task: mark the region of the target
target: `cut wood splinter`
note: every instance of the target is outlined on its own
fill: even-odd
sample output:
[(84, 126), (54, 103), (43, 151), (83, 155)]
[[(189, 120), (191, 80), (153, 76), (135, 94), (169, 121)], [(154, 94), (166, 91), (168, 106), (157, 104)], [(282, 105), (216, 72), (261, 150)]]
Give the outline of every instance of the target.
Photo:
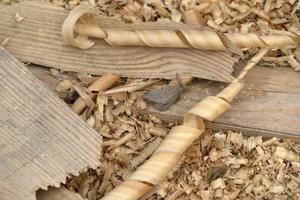
[[(115, 82), (119, 80), (119, 76), (115, 75), (109, 73), (109, 74), (104, 75), (97, 80), (91, 85), (88, 87), (88, 91), (92, 92), (96, 92), (103, 91), (107, 89), (112, 86)], [(74, 112), (79, 113), (83, 111), (87, 105), (87, 102), (81, 97), (75, 101), (71, 107)], [(91, 99), (97, 97), (94, 95), (89, 95)]]
[[(96, 11), (91, 7), (87, 5), (81, 5), (74, 8), (64, 22), (62, 29), (62, 34), (65, 41), (69, 44), (79, 48), (86, 49), (93, 46), (94, 42), (88, 39), (88, 37), (103, 39), (111, 45), (122, 46), (138, 46), (161, 47), (168, 47), (189, 48), (213, 50), (227, 50), (228, 46), (223, 36), (208, 28), (199, 28), (191, 27), (175, 23), (169, 23), (164, 26), (160, 26), (152, 23), (144, 23), (144, 25), (139, 28), (136, 24), (132, 25), (124, 25), (120, 27), (102, 28), (98, 26), (96, 18)], [(257, 47), (261, 47), (265, 48), (270, 47), (282, 47), (288, 45), (294, 45), (300, 43), (300, 34), (299, 30), (294, 32), (286, 32), (286, 34), (270, 35), (258, 35), (254, 33), (229, 33), (225, 34), (225, 39), (242, 48)]]

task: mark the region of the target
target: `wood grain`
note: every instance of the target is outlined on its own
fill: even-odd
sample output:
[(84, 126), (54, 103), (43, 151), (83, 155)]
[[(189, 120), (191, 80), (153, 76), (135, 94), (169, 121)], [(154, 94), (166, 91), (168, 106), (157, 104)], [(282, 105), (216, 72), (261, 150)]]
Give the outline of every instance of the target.
[(90, 127), (62, 101), (47, 88), (22, 64), (2, 47), (0, 46), (0, 125), (0, 200), (35, 200), (35, 191), (40, 188), (45, 189), (50, 185), (58, 187), (66, 178), (70, 174), (78, 175), (84, 168), (89, 167), (94, 168), (98, 166), (101, 140), (100, 136)]
[[(83, 50), (71, 47), (63, 43), (61, 33), (61, 26), (68, 12), (61, 8), (42, 2), (23, 1), (20, 3), (13, 3), (12, 5), (1, 7), (0, 14), (0, 41), (3, 41), (7, 36), (11, 38), (6, 48), (14, 54), (17, 58), (36, 64), (73, 71), (82, 72), (88, 72), (94, 74), (105, 74), (109, 72), (129, 77), (164, 78), (175, 78), (178, 72), (181, 76), (190, 75), (195, 77), (226, 82), (232, 81), (232, 67), (235, 61), (227, 52), (204, 51), (189, 49), (154, 48), (140, 47), (114, 47), (110, 46), (104, 41), (98, 40), (93, 48), (87, 50)], [(17, 23), (14, 19), (16, 12), (25, 18), (21, 23)], [(101, 21), (103, 28), (112, 26), (108, 20)]]
[[(258, 67), (253, 69), (245, 78), (246, 86), (233, 102), (231, 109), (214, 122), (207, 123), (208, 127), (216, 129), (228, 129), (242, 131), (252, 135), (276, 136), (300, 139), (300, 89), (300, 74), (289, 68), (276, 68)], [(147, 111), (155, 114), (163, 118), (172, 119), (181, 119), (183, 114), (198, 102), (206, 96), (217, 94), (224, 86), (224, 84), (206, 81), (201, 81), (190, 85), (183, 94), (178, 102), (167, 111), (163, 112), (156, 111), (152, 108)]]

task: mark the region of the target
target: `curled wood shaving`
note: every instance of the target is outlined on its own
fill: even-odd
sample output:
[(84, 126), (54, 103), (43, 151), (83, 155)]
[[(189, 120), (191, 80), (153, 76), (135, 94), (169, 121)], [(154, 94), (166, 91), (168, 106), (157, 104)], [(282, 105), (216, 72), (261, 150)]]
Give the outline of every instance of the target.
[[(62, 28), (62, 35), (64, 40), (71, 45), (82, 49), (86, 49), (91, 47), (94, 45), (94, 41), (88, 40), (88, 36), (85, 36), (80, 34), (76, 36), (74, 32), (74, 31), (77, 27), (75, 26), (80, 26), (77, 28), (83, 29), (87, 29), (88, 27), (89, 34), (94, 35), (100, 35), (104, 36), (105, 33), (102, 30), (92, 26), (91, 24), (86, 24), (89, 23), (95, 23), (96, 19), (94, 18), (94, 14), (96, 11), (91, 7), (87, 5), (80, 5), (82, 6), (77, 6), (71, 11), (70, 15), (66, 18)], [(81, 21), (86, 23), (84, 24), (80, 24), (76, 22)]]
[[(137, 183), (147, 183), (150, 185), (158, 185), (168, 174), (170, 170), (175, 167), (181, 156), (184, 152), (205, 130), (203, 119), (206, 116), (202, 113), (211, 113), (212, 118), (215, 118), (223, 112), (215, 112), (216, 108), (221, 107), (226, 103), (233, 99), (233, 96), (237, 94), (236, 90), (240, 90), (240, 87), (232, 87), (232, 84), (229, 91), (233, 91), (231, 96), (228, 92), (221, 92), (221, 94), (222, 98), (216, 97), (217, 99), (222, 100), (221, 104), (214, 103), (212, 107), (210, 103), (206, 104), (198, 109), (193, 108), (194, 111), (187, 113), (184, 117), (184, 121), (182, 126), (175, 126), (153, 155), (144, 164), (137, 168), (137, 170), (130, 175), (127, 180), (136, 182)], [(263, 56), (268, 52), (264, 49), (257, 53), (257, 55), (253, 57), (242, 71), (240, 76), (233, 83), (233, 85), (244, 77), (251, 68), (260, 61)], [(249, 163), (248, 158), (238, 157), (234, 157), (226, 160), (226, 164), (235, 168), (239, 168)], [(220, 189), (226, 188), (226, 185), (221, 177), (212, 182), (214, 189), (218, 189), (218, 196), (220, 196), (224, 193)], [(142, 191), (137, 188), (135, 190), (135, 194), (143, 195)], [(115, 195), (119, 189), (117, 186), (111, 193)], [(122, 193), (118, 192), (119, 197), (126, 198), (123, 191)], [(225, 138), (221, 137), (219, 138), (225, 142)], [(199, 112), (199, 110), (206, 110), (206, 112)], [(183, 194), (181, 192), (176, 198)], [(226, 109), (222, 108), (224, 113)], [(229, 99), (222, 99), (227, 97)], [(119, 187), (123, 185), (122, 183)]]
[[(127, 46), (133, 46), (131, 45), (139, 46), (162, 47), (173, 47), (190, 48), (216, 50), (226, 50), (227, 48), (217, 33), (213, 31), (204, 29), (188, 28), (184, 27), (180, 28), (180, 25), (174, 23), (175, 29), (171, 30), (165, 29), (135, 29), (133, 25), (129, 30), (116, 28), (102, 29), (96, 25), (96, 22), (92, 22), (88, 24), (77, 23), (76, 27), (76, 31), (80, 34), (79, 37), (84, 35), (103, 39), (112, 45)], [(299, 32), (292, 33), (289, 35), (260, 35), (251, 33), (243, 34), (225, 34), (232, 43), (239, 47), (278, 47), (297, 44), (299, 40)], [(66, 42), (74, 46), (80, 47), (74, 38), (73, 29), (74, 31), (76, 21), (72, 21), (72, 26), (63, 25), (63, 33), (68, 32), (72, 32), (72, 39), (65, 38)], [(79, 20), (82, 15), (88, 14), (92, 14), (91, 9), (88, 9), (85, 5), (81, 10), (79, 5), (77, 9), (79, 14), (70, 12), (69, 18)], [(238, 15), (239, 18), (243, 18), (249, 15), (250, 11), (248, 12), (250, 8), (246, 5), (242, 7), (237, 6), (233, 3), (230, 5), (242, 13), (247, 15)], [(90, 42), (89, 45), (83, 46), (80, 48), (88, 48), (92, 46)], [(68, 24), (69, 19), (68, 18), (64, 24)], [(214, 20), (210, 22), (217, 24)], [(220, 9), (215, 13), (220, 13)], [(124, 34), (128, 37), (123, 37)], [(259, 12), (255, 13), (259, 15)], [(220, 19), (216, 20), (220, 22)]]

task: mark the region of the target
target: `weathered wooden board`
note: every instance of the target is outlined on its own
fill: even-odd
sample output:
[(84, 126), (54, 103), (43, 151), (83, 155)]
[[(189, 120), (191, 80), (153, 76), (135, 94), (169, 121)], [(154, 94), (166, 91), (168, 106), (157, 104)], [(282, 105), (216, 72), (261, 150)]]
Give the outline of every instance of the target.
[[(300, 79), (300, 73), (288, 68), (277, 67), (279, 68), (256, 67), (252, 70), (248, 76), (246, 76), (245, 87), (241, 93), (234, 101), (231, 109), (224, 114), (220, 119), (213, 123), (207, 123), (207, 126), (214, 129), (225, 129), (242, 131), (252, 135), (256, 135), (291, 137), (300, 138), (300, 109)], [(218, 93), (224, 86), (224, 84), (207, 81), (198, 81), (187, 87), (180, 100), (166, 112), (159, 112), (151, 108), (145, 112), (153, 113), (164, 119), (173, 120), (182, 120), (182, 114), (206, 96)], [(29, 69), (50, 88), (54, 89), (57, 83), (50, 81), (54, 78), (48, 73), (48, 69), (36, 66), (30, 65)]]
[(78, 115), (71, 111), (67, 105), (56, 96), (48, 89), (22, 64), (2, 47), (0, 45), (0, 156), (0, 200), (35, 200), (35, 191), (40, 188), (46, 189), (48, 185), (59, 186), (60, 182), (64, 182), (66, 177), (70, 174), (76, 175), (86, 167), (95, 168), (98, 164), (101, 140), (100, 136), (82, 120)]
[[(64, 20), (69, 13), (62, 8), (41, 2), (24, 1), (20, 3), (14, 3), (10, 6), (5, 6), (1, 8), (0, 15), (0, 42), (9, 37), (11, 38), (6, 48), (18, 58), (33, 63), (51, 67), (80, 72), (87, 72), (95, 74), (103, 74), (111, 72), (130, 77), (175, 78), (178, 72), (181, 76), (190, 75), (207, 79), (227, 82), (231, 80), (232, 67), (235, 61), (228, 53), (222, 52), (204, 51), (189, 49), (177, 49), (137, 47), (115, 47), (109, 46), (106, 42), (99, 40), (93, 48), (87, 50), (83, 50), (71, 47), (63, 43), (61, 33), (61, 27)], [(25, 19), (19, 23), (15, 21), (14, 17), (17, 12)], [(102, 22), (104, 28), (109, 24), (107, 20)]]
[[(215, 129), (227, 129), (243, 131), (250, 134), (257, 134), (267, 136), (275, 135), (300, 139), (300, 73), (288, 68), (279, 68), (256, 67), (246, 76), (245, 87), (233, 102), (231, 109), (213, 123), (208, 123), (207, 126)], [(178, 102), (165, 112), (159, 112), (152, 109), (147, 110), (164, 118), (173, 119), (181, 119), (183, 114), (206, 96), (217, 94), (221, 90), (224, 85), (214, 82), (202, 81), (191, 85), (183, 94)]]

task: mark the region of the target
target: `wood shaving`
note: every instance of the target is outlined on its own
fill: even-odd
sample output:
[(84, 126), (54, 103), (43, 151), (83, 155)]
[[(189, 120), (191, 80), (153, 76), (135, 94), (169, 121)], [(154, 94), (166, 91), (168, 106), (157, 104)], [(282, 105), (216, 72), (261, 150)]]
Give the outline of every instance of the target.
[[(276, 1), (233, 1), (229, 0), (217, 1), (195, 1), (189, 0), (185, 1), (165, 0), (167, 1), (156, 0), (130, 1), (132, 0), (112, 1), (114, 2), (102, 0), (95, 3), (99, 10), (104, 14), (124, 21), (128, 23), (155, 21), (163, 21), (184, 22), (191, 25), (206, 25), (218, 31), (225, 33), (253, 33), (259, 36), (263, 34), (268, 34), (278, 31), (290, 31), (294, 32), (299, 30), (299, 11), (298, 13), (300, 3), (297, 1), (284, 1), (280, 0)], [(278, 64), (282, 66), (290, 66), (299, 71), (299, 65), (293, 57), (287, 61)], [(78, 46), (81, 40), (84, 49), (91, 44), (85, 38), (79, 37), (70, 42)], [(73, 1), (66, 1), (61, 0), (60, 4), (57, 0), (52, 2), (68, 9), (72, 7)], [(77, 0), (75, 4), (85, 4), (86, 2)], [(267, 40), (259, 44), (262, 46), (271, 41)], [(289, 45), (293, 52), (296, 46)], [(267, 61), (266, 65), (273, 66), (275, 65)], [(98, 34), (103, 35), (100, 30), (95, 30)], [(283, 37), (275, 41), (285, 41)], [(68, 33), (70, 36), (74, 33)]]
[(16, 13), (15, 17), (15, 21), (19, 23), (23, 21), (24, 20), (24, 16), (23, 18), (19, 13)]
[(150, 80), (146, 81), (142, 80), (135, 80), (135, 81), (126, 85), (105, 91), (105, 94), (109, 95), (110, 94), (118, 93), (123, 92), (132, 92), (140, 90), (155, 83), (159, 81), (160, 80)]
[(83, 88), (78, 85), (73, 85), (73, 87), (75, 90), (86, 103), (90, 110), (94, 110), (93, 109), (95, 105), (94, 101), (91, 98), (87, 93), (87, 88)]

